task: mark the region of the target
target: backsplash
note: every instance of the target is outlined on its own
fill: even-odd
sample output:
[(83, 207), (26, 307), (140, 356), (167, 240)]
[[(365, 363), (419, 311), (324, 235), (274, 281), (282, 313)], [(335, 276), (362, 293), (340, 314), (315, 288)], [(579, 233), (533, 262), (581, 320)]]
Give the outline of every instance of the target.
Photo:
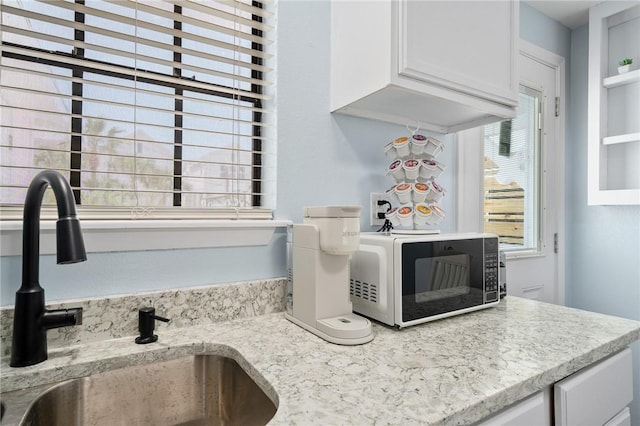
[[(122, 296), (70, 300), (62, 302), (47, 304), (47, 309), (57, 309), (83, 307), (83, 325), (47, 330), (47, 345), (49, 350), (57, 348), (130, 336), (135, 337), (138, 333), (138, 309), (145, 306), (155, 307), (157, 315), (171, 319), (170, 323), (156, 322), (156, 332), (160, 337), (163, 329), (186, 327), (283, 311), (286, 279), (278, 279), (232, 283), (228, 284), (140, 293)], [(0, 333), (1, 357), (10, 356), (14, 307), (0, 308)]]

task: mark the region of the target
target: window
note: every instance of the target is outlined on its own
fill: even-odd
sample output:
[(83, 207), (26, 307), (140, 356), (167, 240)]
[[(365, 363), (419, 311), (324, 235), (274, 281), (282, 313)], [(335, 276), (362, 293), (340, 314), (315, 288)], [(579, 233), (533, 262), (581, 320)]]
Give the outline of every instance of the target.
[(105, 219), (140, 214), (154, 218), (189, 217), (233, 217), (270, 218), (273, 206), (275, 154), (273, 127), (272, 13), (259, 2), (248, 0), (204, 1), (108, 0), (56, 0), (52, 1), (2, 0), (1, 116), (0, 167), (0, 200), (4, 218), (11, 218), (12, 209), (20, 212), (31, 178), (42, 169), (56, 169), (67, 177), (73, 188), (80, 215), (93, 213)]
[(498, 234), (501, 250), (522, 252), (526, 251), (539, 252), (541, 243), (540, 230), (540, 186), (541, 180), (540, 153), (540, 109), (542, 93), (521, 85), (518, 107), (518, 114), (515, 119), (487, 125), (483, 127), (484, 154), (484, 208), (483, 223), (484, 231)]

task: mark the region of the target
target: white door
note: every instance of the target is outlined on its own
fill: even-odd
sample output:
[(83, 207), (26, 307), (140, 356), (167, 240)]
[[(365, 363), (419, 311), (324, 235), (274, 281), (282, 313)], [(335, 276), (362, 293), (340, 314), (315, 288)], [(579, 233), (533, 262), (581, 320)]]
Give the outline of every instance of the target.
[(511, 295), (560, 304), (564, 304), (564, 257), (562, 252), (564, 207), (564, 151), (562, 98), (556, 108), (556, 98), (564, 86), (564, 59), (530, 44), (522, 42), (520, 58), (520, 91), (518, 117), (512, 121), (485, 126), (459, 133), (460, 164), (459, 220), (458, 231), (482, 231), (499, 233), (502, 248), (507, 254), (507, 292)]

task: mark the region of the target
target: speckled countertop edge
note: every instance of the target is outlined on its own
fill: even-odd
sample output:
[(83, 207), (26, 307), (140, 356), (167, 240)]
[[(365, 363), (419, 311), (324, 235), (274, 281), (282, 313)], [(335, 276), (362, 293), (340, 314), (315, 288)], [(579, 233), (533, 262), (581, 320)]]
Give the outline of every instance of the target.
[(640, 322), (510, 297), (497, 307), (398, 331), (376, 324), (374, 341), (365, 345), (349, 347), (329, 344), (289, 322), (279, 313), (173, 330), (165, 330), (157, 343), (150, 345), (134, 345), (132, 337), (51, 350), (49, 361), (35, 366), (18, 369), (8, 367), (5, 359), (1, 366), (2, 391), (54, 382), (124, 366), (202, 353), (222, 354), (235, 358), (279, 407), (270, 424), (471, 424), (625, 347), (640, 337)]

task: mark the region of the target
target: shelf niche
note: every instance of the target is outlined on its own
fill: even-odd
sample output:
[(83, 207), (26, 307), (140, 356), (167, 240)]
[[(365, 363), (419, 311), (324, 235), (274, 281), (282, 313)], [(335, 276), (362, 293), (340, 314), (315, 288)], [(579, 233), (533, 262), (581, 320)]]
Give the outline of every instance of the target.
[(633, 58), (633, 67), (637, 67), (640, 60), (640, 4), (629, 2), (604, 2), (590, 9), (589, 30), (588, 129), (588, 205), (640, 205), (640, 199), (640, 119), (640, 68), (623, 74), (618, 74), (617, 67), (621, 58)]

